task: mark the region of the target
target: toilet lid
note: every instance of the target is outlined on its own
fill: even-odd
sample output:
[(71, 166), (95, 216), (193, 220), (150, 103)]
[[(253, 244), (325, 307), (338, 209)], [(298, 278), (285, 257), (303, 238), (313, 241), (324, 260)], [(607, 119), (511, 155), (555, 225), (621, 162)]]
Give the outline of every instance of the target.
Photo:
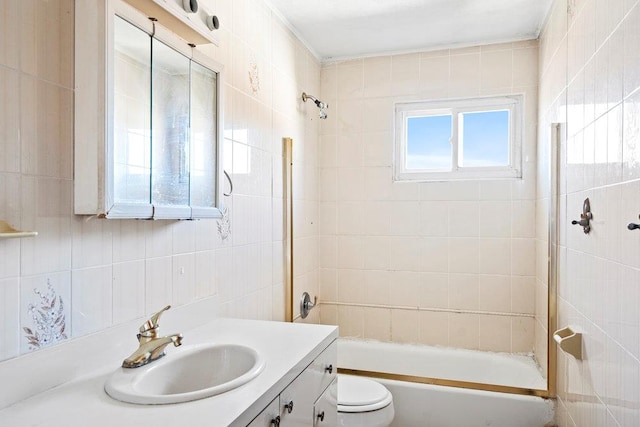
[(364, 412), (376, 410), (383, 408), (391, 403), (392, 397), (391, 393), (382, 385), (375, 381), (368, 379), (349, 376), (339, 376), (338, 381), (338, 412)]

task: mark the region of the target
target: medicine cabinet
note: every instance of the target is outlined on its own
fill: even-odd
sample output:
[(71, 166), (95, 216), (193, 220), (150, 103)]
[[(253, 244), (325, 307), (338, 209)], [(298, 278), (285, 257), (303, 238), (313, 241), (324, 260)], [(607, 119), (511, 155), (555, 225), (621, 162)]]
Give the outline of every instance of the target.
[(220, 217), (222, 140), (221, 134), (222, 112), (221, 108), (222, 66), (200, 52), (191, 44), (162, 26), (162, 22), (147, 16), (120, 0), (101, 2), (99, 8), (93, 0), (76, 0), (75, 115), (75, 153), (74, 202), (76, 214), (97, 215), (104, 218), (187, 219)]

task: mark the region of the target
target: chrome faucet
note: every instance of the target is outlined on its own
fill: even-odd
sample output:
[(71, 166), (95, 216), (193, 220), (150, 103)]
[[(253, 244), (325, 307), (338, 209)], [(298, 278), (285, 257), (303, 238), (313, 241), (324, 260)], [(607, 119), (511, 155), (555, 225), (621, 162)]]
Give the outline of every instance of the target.
[(160, 358), (165, 355), (165, 347), (172, 343), (176, 347), (182, 344), (182, 334), (174, 334), (169, 336), (158, 338), (157, 335), (159, 326), (158, 321), (160, 317), (166, 310), (170, 309), (170, 304), (155, 314), (140, 327), (137, 336), (139, 343), (138, 349), (123, 361), (122, 367), (127, 368), (135, 368), (140, 367)]

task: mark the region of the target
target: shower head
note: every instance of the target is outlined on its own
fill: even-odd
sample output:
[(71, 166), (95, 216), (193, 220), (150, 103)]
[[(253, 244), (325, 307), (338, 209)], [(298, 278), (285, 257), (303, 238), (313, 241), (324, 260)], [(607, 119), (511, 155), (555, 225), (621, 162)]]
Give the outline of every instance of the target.
[(327, 118), (327, 114), (326, 110), (328, 109), (328, 104), (325, 103), (319, 100), (313, 96), (307, 94), (303, 92), (302, 95), (302, 100), (305, 102), (309, 99), (313, 101), (320, 110), (319, 117), (321, 119), (325, 119)]

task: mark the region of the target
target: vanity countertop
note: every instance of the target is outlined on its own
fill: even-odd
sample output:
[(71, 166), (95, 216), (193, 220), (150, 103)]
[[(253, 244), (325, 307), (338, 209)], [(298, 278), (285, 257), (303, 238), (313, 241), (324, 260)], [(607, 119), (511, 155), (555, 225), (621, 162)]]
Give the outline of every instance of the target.
[[(200, 327), (184, 332), (184, 345), (207, 343), (224, 343), (245, 345), (254, 348), (264, 357), (266, 364), (263, 372), (251, 382), (223, 394), (191, 402), (165, 405), (138, 405), (119, 402), (109, 397), (104, 391), (105, 381), (120, 365), (106, 366), (90, 374), (18, 402), (0, 411), (0, 426), (62, 426), (66, 427), (83, 426), (212, 426), (245, 426), (265, 407), (338, 336), (337, 327), (331, 326), (233, 319), (216, 319)], [(182, 348), (169, 347), (166, 358)]]

